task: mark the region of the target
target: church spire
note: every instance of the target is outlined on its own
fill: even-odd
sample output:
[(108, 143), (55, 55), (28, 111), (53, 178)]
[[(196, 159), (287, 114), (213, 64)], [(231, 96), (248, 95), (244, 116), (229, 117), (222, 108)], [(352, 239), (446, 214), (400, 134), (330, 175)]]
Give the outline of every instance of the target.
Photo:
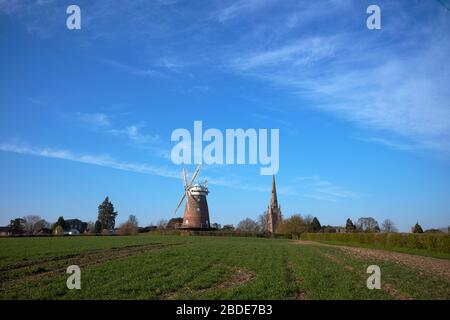
[(278, 204), (277, 197), (276, 188), (275, 177), (273, 174), (272, 181), (272, 191), (271, 198), (270, 207), (273, 207), (278, 208)]
[(279, 226), (282, 222), (282, 217), (280, 208), (278, 204), (277, 194), (276, 189), (275, 177), (273, 174), (272, 179), (272, 190), (270, 204), (267, 213), (267, 231), (271, 233), (272, 233), (276, 232)]

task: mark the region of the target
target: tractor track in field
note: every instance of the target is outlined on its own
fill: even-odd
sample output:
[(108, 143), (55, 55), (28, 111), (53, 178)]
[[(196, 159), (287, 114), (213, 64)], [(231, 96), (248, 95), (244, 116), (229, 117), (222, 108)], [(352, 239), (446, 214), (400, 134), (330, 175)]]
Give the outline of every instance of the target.
[(192, 293), (201, 294), (211, 292), (217, 290), (224, 290), (233, 288), (238, 287), (251, 281), (255, 278), (255, 274), (245, 268), (238, 267), (233, 269), (232, 275), (224, 281), (217, 283), (211, 287), (199, 289), (192, 289), (188, 286), (185, 286), (178, 290), (166, 293), (162, 297), (163, 300), (176, 300), (180, 294)]
[(302, 288), (302, 284), (303, 280), (295, 271), (294, 265), (293, 264), (289, 259), (286, 251), (284, 251), (283, 254), (282, 258), (285, 271), (285, 274), (286, 282), (293, 285), (293, 291), (289, 297), (290, 300), (305, 300), (306, 298), (307, 292)]
[(49, 258), (45, 258), (19, 263), (0, 269), (0, 292), (5, 290), (9, 287), (19, 285), (24, 282), (33, 281), (65, 274), (68, 266), (72, 265), (76, 265), (81, 268), (101, 264), (109, 261), (123, 258), (155, 250), (159, 250), (177, 245), (181, 245), (176, 243), (172, 244), (153, 243), (151, 244), (126, 246), (122, 247), (116, 247), (90, 251), (78, 254), (72, 254)]
[[(146, 245), (128, 245), (130, 246), (118, 247), (113, 247), (105, 249), (95, 249), (80, 253), (63, 255), (52, 257), (45, 257), (34, 260), (29, 261), (25, 261), (10, 265), (6, 266), (7, 267), (0, 268), (0, 272), (6, 272), (12, 270), (28, 267), (43, 263), (52, 262), (63, 260), (67, 260), (72, 258), (79, 257), (86, 255), (90, 255), (100, 253), (107, 251), (115, 251), (119, 250), (128, 249), (139, 248), (143, 246), (148, 246)], [(150, 245), (157, 245), (161, 243), (159, 243), (147, 244)]]
[(299, 240), (295, 242), (301, 245), (312, 245), (325, 246), (339, 249), (345, 254), (351, 257), (359, 259), (364, 261), (369, 260), (380, 260), (388, 262), (392, 262), (417, 271), (421, 274), (437, 275), (445, 279), (450, 283), (450, 260), (440, 259), (436, 258), (389, 251), (378, 249), (344, 246), (346, 245), (334, 245), (311, 241)]
[[(323, 252), (319, 252), (320, 255), (332, 261), (337, 264), (342, 266), (347, 270), (359, 275), (362, 281), (366, 281), (366, 275), (362, 273), (356, 271), (354, 267), (350, 265), (347, 264), (343, 261), (337, 257), (331, 254)], [(403, 300), (411, 300), (413, 299), (409, 296), (402, 293), (401, 293), (390, 284), (383, 281), (382, 286), (382, 290), (384, 290), (391, 296), (396, 299)]]
[(301, 285), (303, 281), (303, 279), (297, 275), (295, 274), (294, 269), (292, 262), (287, 262), (286, 266), (288, 271), (290, 280), (292, 281), (296, 290), (290, 298), (292, 300), (303, 300), (307, 299), (307, 293), (305, 290), (301, 289)]

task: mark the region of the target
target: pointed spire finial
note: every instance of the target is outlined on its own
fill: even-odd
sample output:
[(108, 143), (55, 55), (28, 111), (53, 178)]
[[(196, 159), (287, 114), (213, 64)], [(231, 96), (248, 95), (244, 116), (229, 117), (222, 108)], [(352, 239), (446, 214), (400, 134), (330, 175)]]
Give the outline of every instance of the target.
[(272, 180), (272, 190), (270, 206), (273, 207), (278, 207), (277, 195), (276, 188), (275, 177), (273, 173)]

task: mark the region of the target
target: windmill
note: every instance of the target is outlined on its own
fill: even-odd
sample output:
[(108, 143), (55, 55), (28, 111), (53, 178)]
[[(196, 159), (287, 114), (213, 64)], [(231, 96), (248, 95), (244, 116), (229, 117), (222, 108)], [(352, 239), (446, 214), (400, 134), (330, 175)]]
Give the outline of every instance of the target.
[(207, 185), (207, 180), (203, 183), (194, 183), (195, 180), (199, 173), (201, 167), (201, 163), (196, 169), (189, 182), (187, 180), (187, 173), (184, 168), (183, 171), (184, 193), (179, 202), (175, 210), (175, 214), (186, 198), (186, 203), (184, 211), (183, 223), (181, 228), (186, 229), (210, 229), (209, 211), (206, 197), (209, 192)]

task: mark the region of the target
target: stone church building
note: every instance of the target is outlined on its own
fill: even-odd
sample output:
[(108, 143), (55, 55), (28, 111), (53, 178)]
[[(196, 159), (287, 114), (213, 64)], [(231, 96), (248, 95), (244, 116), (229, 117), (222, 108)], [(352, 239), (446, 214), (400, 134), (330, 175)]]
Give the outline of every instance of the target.
[(274, 175), (273, 174), (272, 181), (272, 189), (271, 198), (267, 213), (267, 231), (271, 233), (273, 233), (277, 232), (278, 226), (281, 224), (282, 220), (281, 208), (278, 204), (276, 188), (275, 179)]

